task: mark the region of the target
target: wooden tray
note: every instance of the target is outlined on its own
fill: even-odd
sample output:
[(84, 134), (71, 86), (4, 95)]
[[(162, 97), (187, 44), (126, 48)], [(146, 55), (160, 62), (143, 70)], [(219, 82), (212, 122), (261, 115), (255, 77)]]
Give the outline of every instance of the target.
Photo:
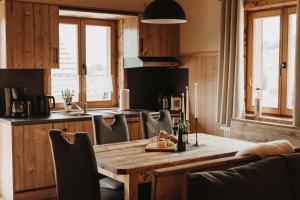
[(172, 147), (166, 148), (152, 148), (146, 147), (145, 150), (147, 152), (175, 152), (176, 150), (176, 146)]

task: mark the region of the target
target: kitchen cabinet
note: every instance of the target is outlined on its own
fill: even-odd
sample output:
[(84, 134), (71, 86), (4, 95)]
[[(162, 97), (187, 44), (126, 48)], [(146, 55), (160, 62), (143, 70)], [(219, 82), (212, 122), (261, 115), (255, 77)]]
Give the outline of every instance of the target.
[(169, 25), (147, 24), (141, 23), (139, 17), (129, 17), (124, 19), (122, 24), (123, 30), (123, 52), (125, 58), (144, 57), (179, 57), (180, 29), (180, 25), (177, 24), (173, 25)]
[(140, 122), (140, 118), (138, 117), (130, 117), (132, 118), (127, 118), (127, 122), (129, 134), (129, 137), (130, 141), (136, 140), (140, 140), (144, 138), (143, 137), (141, 133)]
[(14, 127), (13, 131), (14, 139), (14, 170), (15, 178), (14, 182), (15, 186), (15, 191), (24, 191), (28, 190), (41, 188), (55, 185), (53, 165), (50, 145), (48, 137), (48, 131), (52, 128), (52, 124), (43, 124), (41, 125), (34, 125), (18, 126)]
[(140, 43), (140, 48), (139, 55), (142, 57), (175, 57), (179, 56), (179, 34), (180, 30), (179, 25), (166, 25), (152, 24), (140, 23), (139, 27)]
[[(87, 132), (92, 142), (94, 141), (92, 122), (93, 121), (90, 120), (86, 121), (82, 121), (58, 123), (41, 124), (18, 126), (13, 126), (12, 130), (13, 138), (13, 155), (14, 187), (14, 191), (16, 192), (15, 199), (29, 199), (30, 195), (34, 192), (39, 195), (41, 199), (48, 198), (52, 198), (56, 196), (55, 189), (55, 178), (52, 154), (48, 135), (49, 129), (56, 129), (63, 130), (67, 132)], [(40, 192), (46, 188), (49, 191)]]
[[(71, 119), (65, 122), (55, 123), (50, 120), (40, 124), (34, 124), (26, 125), (5, 123), (6, 119), (0, 119), (0, 194), (3, 199), (14, 199), (18, 200), (37, 199), (56, 199), (55, 177), (53, 161), (48, 133), (50, 129), (58, 129), (67, 132), (87, 132), (92, 144), (94, 143), (94, 137), (92, 121), (91, 119), (79, 119), (75, 120)], [(135, 140), (143, 139), (140, 128), (140, 118), (137, 116), (126, 116), (129, 132), (130, 141)], [(105, 118), (106, 123), (113, 123), (113, 117)], [(156, 118), (159, 114), (155, 114)]]
[(94, 138), (95, 140), (94, 136), (92, 120), (87, 120), (89, 121), (81, 121), (80, 123), (78, 122), (69, 122), (69, 127), (67, 131), (68, 132), (74, 133), (75, 132), (84, 132), (88, 133), (89, 138), (93, 146), (94, 144)]
[(59, 63), (58, 58), (59, 36), (58, 32), (59, 26), (59, 10), (58, 6), (52, 6), (44, 4), (40, 4), (17, 2), (6, 2), (6, 42), (7, 68), (17, 69), (20, 68), (24, 69), (29, 68), (42, 68), (47, 69), (54, 68), (58, 68)]

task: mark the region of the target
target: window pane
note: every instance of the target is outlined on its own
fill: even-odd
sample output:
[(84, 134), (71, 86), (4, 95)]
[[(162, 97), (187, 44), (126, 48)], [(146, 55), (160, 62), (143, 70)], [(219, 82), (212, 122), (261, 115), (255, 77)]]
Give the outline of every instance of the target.
[(60, 64), (59, 69), (51, 69), (51, 93), (55, 98), (57, 103), (63, 103), (63, 100), (61, 96), (61, 91), (66, 89), (70, 89), (75, 91), (75, 95), (73, 98), (73, 102), (79, 102), (79, 86), (78, 63), (78, 24), (59, 24), (59, 60)]
[(272, 108), (278, 108), (279, 81), (279, 68), (280, 28), (280, 16), (275, 16), (271, 17), (258, 18), (254, 20), (253, 43), (253, 72), (252, 82), (253, 90), (252, 92), (253, 96), (253, 100), (252, 104), (254, 105), (255, 92), (256, 88), (262, 88), (262, 106)]
[(87, 97), (87, 101), (110, 101), (112, 97), (111, 93), (112, 91), (111, 65), (111, 28), (106, 26), (86, 25), (86, 64), (87, 68), (86, 83), (87, 90), (86, 91)]
[(293, 109), (294, 86), (294, 81), (295, 81), (294, 77), (295, 71), (295, 60), (296, 40), (296, 14), (290, 14), (289, 17), (289, 25), (288, 44), (288, 59), (287, 78), (287, 108), (289, 109)]

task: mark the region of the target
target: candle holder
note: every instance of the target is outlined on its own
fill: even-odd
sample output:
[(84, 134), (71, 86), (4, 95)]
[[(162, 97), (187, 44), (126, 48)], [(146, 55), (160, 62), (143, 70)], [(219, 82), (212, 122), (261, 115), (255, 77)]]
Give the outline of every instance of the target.
[(196, 138), (196, 142), (194, 146), (196, 147), (200, 146), (198, 144), (198, 118), (195, 118), (195, 123), (196, 127), (195, 130)]
[(186, 121), (187, 127), (187, 142), (185, 143), (189, 144), (189, 137), (190, 129), (190, 125), (189, 120)]

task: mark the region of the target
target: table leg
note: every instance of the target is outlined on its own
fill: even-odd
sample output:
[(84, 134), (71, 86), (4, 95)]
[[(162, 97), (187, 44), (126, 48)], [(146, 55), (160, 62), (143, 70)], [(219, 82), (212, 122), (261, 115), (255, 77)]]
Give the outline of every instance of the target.
[(138, 176), (134, 174), (128, 174), (130, 175), (126, 175), (125, 179), (124, 188), (124, 199), (127, 200), (138, 200)]

